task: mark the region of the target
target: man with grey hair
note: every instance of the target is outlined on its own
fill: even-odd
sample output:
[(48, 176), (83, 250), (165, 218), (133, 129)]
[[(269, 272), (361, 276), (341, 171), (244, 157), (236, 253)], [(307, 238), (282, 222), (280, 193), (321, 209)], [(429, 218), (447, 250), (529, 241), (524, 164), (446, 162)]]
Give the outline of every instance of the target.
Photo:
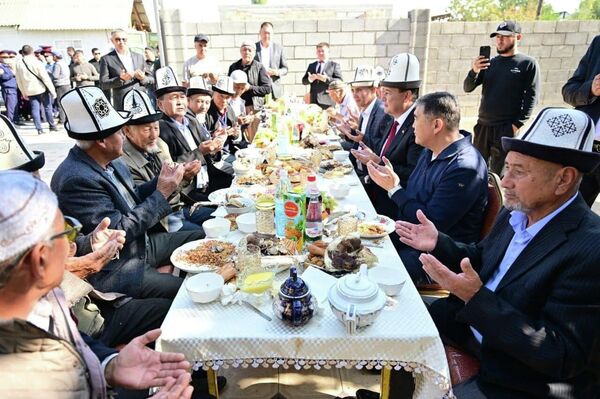
[(0, 172), (0, 201), (3, 205), (0, 211), (0, 321), (0, 379), (4, 382), (0, 387), (0, 397), (34, 397), (38, 396), (51, 397), (77, 396), (103, 399), (108, 397), (107, 385), (132, 389), (147, 389), (151, 387), (164, 387), (153, 399), (176, 397), (190, 398), (192, 390), (189, 386), (190, 376), (187, 370), (190, 366), (183, 354), (157, 352), (145, 347), (160, 336), (160, 330), (156, 329), (134, 339), (119, 352), (79, 333), (62, 291), (58, 286), (62, 280), (69, 249), (69, 242), (74, 241), (78, 231), (76, 220), (64, 218), (55, 195), (43, 182), (25, 171), (13, 170)]
[(127, 44), (128, 39), (127, 34), (124, 30), (120, 29), (111, 32), (111, 41), (115, 49), (101, 58), (100, 65), (100, 85), (103, 90), (107, 90), (112, 89), (113, 105), (120, 108), (124, 96), (128, 91), (134, 88), (141, 90), (146, 91), (146, 87), (154, 84), (154, 76), (148, 69), (145, 62), (144, 57), (140, 54), (130, 51)]
[(248, 81), (245, 92), (240, 96), (245, 102), (248, 115), (259, 109), (264, 103), (264, 97), (272, 92), (272, 82), (264, 66), (254, 58), (256, 49), (255, 44), (249, 41), (243, 41), (240, 47), (241, 58), (229, 66), (228, 74), (230, 77), (233, 71), (240, 70), (246, 73), (248, 77)]
[[(417, 223), (416, 212), (420, 210), (428, 214), (440, 230), (457, 240), (464, 242), (477, 242), (483, 223), (484, 212), (487, 202), (487, 171), (485, 162), (480, 154), (471, 143), (470, 133), (459, 131), (460, 113), (458, 103), (452, 94), (445, 92), (438, 92), (425, 95), (417, 100), (414, 115), (415, 142), (424, 148), (405, 188), (401, 185), (399, 176), (395, 173), (389, 161), (385, 160), (385, 165), (381, 166), (371, 161), (367, 165), (369, 175), (374, 182), (386, 191), (396, 207), (396, 219)], [(424, 284), (429, 281), (418, 260), (419, 252), (400, 243), (394, 235), (394, 240), (402, 260), (415, 284)]]
[(59, 199), (61, 210), (67, 214), (76, 217), (82, 222), (83, 232), (87, 234), (107, 216), (111, 221), (111, 228), (126, 231), (126, 243), (119, 257), (88, 278), (97, 290), (123, 293), (135, 298), (174, 298), (183, 280), (172, 275), (159, 273), (156, 268), (170, 263), (169, 258), (172, 251), (184, 243), (205, 237), (202, 231), (149, 234), (149, 230), (172, 211), (168, 200), (182, 181), (185, 169), (183, 165), (170, 165), (163, 163), (158, 177), (142, 185), (135, 186), (125, 163), (119, 159), (123, 152), (123, 136), (122, 127), (130, 120), (111, 106), (99, 88), (89, 86), (75, 88), (62, 97), (61, 102), (69, 120), (65, 127), (70, 137), (77, 139), (77, 145), (71, 149), (68, 155), (54, 173), (51, 184)]

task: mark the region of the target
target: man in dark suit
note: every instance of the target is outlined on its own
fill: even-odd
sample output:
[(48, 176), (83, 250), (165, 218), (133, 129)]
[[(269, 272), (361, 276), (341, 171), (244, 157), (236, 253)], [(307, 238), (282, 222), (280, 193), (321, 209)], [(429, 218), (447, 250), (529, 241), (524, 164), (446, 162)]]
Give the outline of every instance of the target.
[(305, 74), (302, 79), (303, 85), (310, 85), (310, 103), (319, 105), (323, 110), (335, 105), (333, 101), (328, 94), (327, 91), (329, 84), (333, 79), (343, 80), (340, 65), (336, 62), (329, 59), (329, 43), (322, 42), (316, 45), (317, 60), (309, 65)]
[(455, 242), (441, 232), (420, 211), (418, 217), (420, 224), (398, 222), (396, 226), (402, 242), (428, 254), (421, 255), (420, 259), (426, 272), (445, 289), (451, 292), (450, 297), (436, 301), (429, 308), (443, 340), (480, 358), (481, 368), (475, 377), (454, 387), (454, 393), (461, 398), (597, 398), (600, 390), (598, 361), (600, 357), (600, 291), (597, 286), (600, 279), (600, 253), (597, 249), (600, 238), (600, 218), (588, 208), (578, 190), (582, 175), (600, 164), (600, 155), (592, 152), (594, 128), (591, 119), (581, 111), (556, 108), (543, 109), (521, 139), (503, 137), (502, 144), (507, 154), (502, 185), (505, 191), (505, 209), (501, 210), (489, 235), (478, 244), (464, 244)]
[[(400, 180), (400, 184), (404, 187), (408, 185), (408, 180), (416, 165), (423, 147), (415, 143), (414, 126), (414, 102), (417, 96), (420, 84), (418, 59), (414, 55), (407, 53), (402, 53), (392, 57), (388, 76), (381, 82), (384, 94), (384, 108), (386, 113), (393, 117), (380, 125), (380, 139), (373, 138), (372, 149), (366, 143), (361, 142), (358, 149), (351, 151), (358, 161), (365, 165), (371, 161), (384, 166), (383, 158), (387, 158)], [(374, 206), (379, 213), (394, 218), (396, 213), (396, 206), (388, 196), (386, 191), (375, 185), (371, 187)], [(367, 184), (371, 180), (365, 177)]]
[(148, 69), (143, 56), (128, 49), (126, 32), (120, 29), (111, 32), (111, 42), (113, 43), (115, 50), (103, 56), (100, 61), (100, 87), (104, 90), (108, 90), (112, 89), (113, 101), (113, 105), (117, 108), (121, 108), (123, 96), (130, 90), (134, 88), (141, 90), (146, 91), (146, 86), (152, 86), (154, 83), (154, 78), (152, 74)]
[[(596, 128), (594, 151), (600, 152), (600, 109), (600, 102), (598, 98), (600, 95), (600, 35), (594, 38), (586, 53), (580, 61), (578, 66), (573, 75), (562, 88), (562, 94), (565, 102), (589, 115), (595, 124)], [(591, 207), (600, 192), (600, 168), (597, 169), (588, 174), (584, 175), (582, 182), (580, 186), (580, 191), (587, 204)]]
[(167, 66), (156, 71), (157, 81), (157, 88), (156, 92), (158, 108), (163, 112), (163, 116), (159, 123), (160, 129), (160, 137), (168, 146), (172, 159), (180, 163), (198, 161), (201, 165), (200, 170), (192, 182), (181, 191), (192, 201), (204, 201), (211, 192), (221, 188), (228, 188), (231, 184), (232, 176), (215, 168), (209, 155), (221, 151), (224, 140), (205, 141), (201, 136), (198, 123), (195, 119), (187, 118), (188, 105), (186, 93), (186, 87), (179, 85), (171, 68)]
[(90, 232), (107, 216), (111, 221), (110, 228), (126, 231), (126, 242), (118, 258), (112, 261), (101, 270), (89, 278), (90, 283), (99, 291), (123, 293), (135, 298), (174, 298), (182, 281), (179, 277), (158, 272), (155, 268), (170, 263), (169, 258), (174, 249), (186, 242), (204, 237), (203, 231), (148, 234), (148, 230), (159, 223), (161, 219), (172, 212), (168, 199), (176, 190), (183, 179), (184, 165), (163, 165), (158, 177), (141, 186), (135, 186), (127, 166), (121, 159), (124, 136), (121, 128), (129, 120), (111, 107), (99, 87), (88, 86), (75, 88), (60, 99), (68, 118), (65, 128), (70, 136), (76, 140), (76, 144), (52, 176), (51, 186), (59, 200), (59, 206), (63, 212), (80, 220), (83, 226), (82, 231), (86, 234)]
[(282, 97), (284, 92), (281, 82), (281, 77), (287, 75), (288, 71), (287, 61), (282, 48), (279, 44), (272, 41), (271, 38), (273, 34), (273, 26), (271, 22), (263, 22), (260, 27), (260, 41), (256, 42), (256, 46), (254, 59), (261, 63), (265, 68), (272, 81), (272, 90), (273, 100)]

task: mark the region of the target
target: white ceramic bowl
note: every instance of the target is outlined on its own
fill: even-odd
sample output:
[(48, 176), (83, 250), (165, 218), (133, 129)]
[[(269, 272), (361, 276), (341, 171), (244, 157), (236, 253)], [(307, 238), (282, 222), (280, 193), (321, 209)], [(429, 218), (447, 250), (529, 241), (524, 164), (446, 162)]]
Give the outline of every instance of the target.
[(243, 163), (238, 160), (237, 160), (233, 162), (232, 166), (234, 170), (236, 176), (244, 176), (250, 174), (250, 173), (253, 169), (251, 165)]
[(222, 288), (224, 284), (224, 280), (222, 276), (213, 272), (207, 272), (205, 273), (200, 273), (190, 277), (185, 282), (185, 286), (192, 300), (193, 301), (199, 303), (209, 303), (219, 298)]
[(256, 213), (252, 212), (253, 213), (245, 213), (240, 215), (236, 218), (236, 222), (240, 231), (244, 233), (248, 234), (256, 232)]
[(204, 222), (202, 226), (207, 238), (214, 238), (226, 235), (230, 231), (231, 223), (230, 221), (224, 218), (212, 218), (214, 219), (209, 219)]
[(399, 294), (404, 286), (405, 282), (398, 270), (390, 267), (378, 266), (368, 270), (368, 276), (370, 280), (378, 284), (381, 289), (389, 296), (395, 296)]
[(335, 183), (331, 185), (329, 190), (333, 197), (337, 199), (341, 199), (344, 198), (348, 195), (349, 191), (349, 186), (344, 184), (341, 184)]
[(337, 151), (333, 151), (333, 159), (340, 162), (344, 162), (348, 161), (349, 157), (349, 152), (344, 150), (335, 150)]
[(230, 214), (242, 214), (247, 213), (253, 210), (254, 208), (254, 200), (253, 200), (249, 198), (238, 197), (240, 198), (236, 198), (246, 206), (238, 208), (233, 206), (227, 206), (225, 207), (229, 215)]

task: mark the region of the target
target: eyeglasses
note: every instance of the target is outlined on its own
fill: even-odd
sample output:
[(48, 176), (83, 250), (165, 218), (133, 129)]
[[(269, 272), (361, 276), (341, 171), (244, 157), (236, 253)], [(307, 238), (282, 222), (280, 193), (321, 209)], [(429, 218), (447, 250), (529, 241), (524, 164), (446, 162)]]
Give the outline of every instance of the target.
[(127, 38), (121, 38), (117, 37), (113, 39), (118, 42), (120, 41), (123, 42), (127, 42)]
[(64, 224), (65, 230), (48, 238), (47, 241), (51, 241), (59, 238), (63, 236), (67, 236), (66, 237), (70, 243), (74, 243), (76, 239), (78, 234), (82, 227), (81, 223), (76, 219), (68, 216), (64, 216), (65, 222)]

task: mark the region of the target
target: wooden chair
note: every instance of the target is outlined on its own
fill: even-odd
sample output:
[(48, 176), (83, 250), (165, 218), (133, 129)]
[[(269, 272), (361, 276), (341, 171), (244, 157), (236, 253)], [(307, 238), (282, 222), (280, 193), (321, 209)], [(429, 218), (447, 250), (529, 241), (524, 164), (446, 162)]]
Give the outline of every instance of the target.
[[(500, 186), (500, 179), (498, 175), (492, 172), (488, 172), (488, 202), (484, 211), (484, 216), (482, 228), (480, 232), (480, 240), (484, 238), (490, 231), (494, 223), (496, 217), (503, 205), (503, 198)], [(420, 296), (430, 296), (443, 298), (449, 295), (448, 291), (444, 290), (436, 283), (426, 284), (416, 286)]]

